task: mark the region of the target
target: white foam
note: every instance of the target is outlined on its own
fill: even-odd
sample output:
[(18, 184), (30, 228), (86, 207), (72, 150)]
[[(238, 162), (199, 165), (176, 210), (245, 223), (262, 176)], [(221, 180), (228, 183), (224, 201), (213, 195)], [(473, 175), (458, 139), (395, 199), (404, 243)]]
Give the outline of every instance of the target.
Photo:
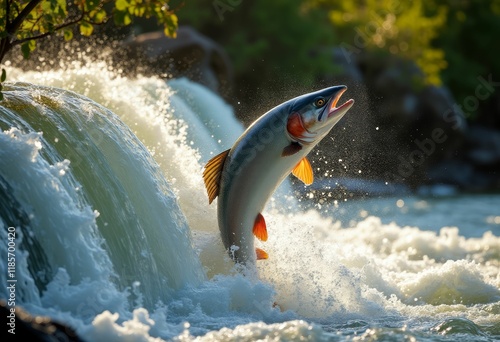
[[(85, 278), (96, 280), (110, 277), (112, 273), (112, 267), (110, 262), (101, 246), (102, 240), (99, 240), (93, 210), (88, 206), (81, 207), (74, 180), (59, 171), (66, 169), (67, 161), (50, 164), (40, 155), (42, 133), (24, 133), (15, 127), (0, 133), (0, 175), (7, 179), (15, 197), (31, 220), (32, 234), (36, 235), (52, 267), (67, 269), (74, 282), (78, 282)], [(51, 229), (41, 229), (41, 227), (51, 227)], [(46, 151), (47, 155), (52, 152)]]

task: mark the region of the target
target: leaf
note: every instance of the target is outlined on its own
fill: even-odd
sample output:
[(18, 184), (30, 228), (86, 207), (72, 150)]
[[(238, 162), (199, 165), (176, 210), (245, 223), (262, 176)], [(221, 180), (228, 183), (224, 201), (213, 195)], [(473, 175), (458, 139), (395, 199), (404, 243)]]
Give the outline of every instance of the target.
[(71, 29), (68, 29), (64, 30), (64, 37), (65, 41), (69, 41), (73, 39), (73, 30)]
[(34, 40), (28, 40), (28, 41), (22, 44), (21, 46), (21, 50), (24, 58), (27, 59), (29, 58), (30, 54), (36, 47), (36, 41)]
[(6, 78), (6, 71), (3, 67), (2, 70), (0, 79), (0, 83), (1, 83), (5, 82)]
[(124, 11), (130, 6), (129, 1), (125, 0), (117, 0), (115, 4), (116, 9), (119, 11)]
[(5, 31), (5, 35), (6, 35), (5, 28), (6, 19), (5, 18), (5, 11), (1, 9), (0, 10), (0, 34), (3, 34)]
[(47, 13), (51, 13), (53, 9), (52, 6), (53, 6), (53, 2), (51, 1), (42, 1), (42, 3), (40, 5), (43, 12)]
[(129, 14), (125, 13), (123, 23), (125, 26), (130, 24), (132, 21), (132, 19)]
[(90, 11), (95, 9), (100, 5), (101, 1), (97, 0), (87, 0), (85, 3), (85, 7), (86, 11)]
[(25, 43), (21, 45), (21, 51), (23, 55), (24, 58), (27, 59), (29, 58), (30, 52), (29, 45), (26, 43)]
[(87, 22), (82, 22), (80, 25), (79, 30), (80, 28), (80, 33), (84, 36), (90, 36), (92, 33), (94, 28), (93, 25)]
[(138, 4), (134, 6), (131, 6), (129, 9), (129, 13), (137, 17), (143, 17), (146, 12), (146, 7), (142, 5)]
[(116, 25), (121, 26), (125, 26), (129, 25), (132, 21), (130, 15), (126, 12), (115, 12), (114, 15), (114, 21)]
[(66, 11), (66, 0), (57, 0), (58, 6), (65, 11)]
[(95, 23), (100, 24), (106, 21), (107, 19), (107, 14), (105, 10), (103, 9), (100, 10), (90, 15), (93, 17)]
[(166, 36), (174, 38), (176, 38), (176, 31), (178, 27), (178, 19), (176, 15), (175, 14), (171, 14), (165, 18), (164, 28), (164, 32)]

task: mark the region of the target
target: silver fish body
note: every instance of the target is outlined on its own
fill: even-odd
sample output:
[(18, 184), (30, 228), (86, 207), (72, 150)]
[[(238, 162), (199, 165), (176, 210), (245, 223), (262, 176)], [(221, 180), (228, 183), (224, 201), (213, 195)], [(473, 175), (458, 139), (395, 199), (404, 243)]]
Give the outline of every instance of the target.
[[(301, 162), (314, 147), (331, 129), (353, 104), (353, 99), (338, 108), (335, 106), (341, 94), (346, 90), (346, 86), (336, 86), (295, 98), (284, 103), (267, 112), (258, 119), (242, 134), (229, 151), (224, 152), (220, 156), (216, 195), (218, 195), (218, 222), (222, 240), (226, 249), (235, 262), (246, 264), (256, 261), (256, 252), (254, 248), (254, 235), (260, 237), (253, 228), (257, 225), (265, 230), (265, 239), (267, 239), (267, 231), (261, 214), (267, 202), (279, 185)], [(215, 174), (209, 162), (204, 175), (208, 190), (211, 184), (207, 180), (208, 176)], [(312, 171), (308, 162), (304, 169), (312, 178)], [(263, 253), (259, 258), (267, 258), (267, 254), (260, 250), (256, 251)], [(209, 189), (210, 201), (214, 198)]]

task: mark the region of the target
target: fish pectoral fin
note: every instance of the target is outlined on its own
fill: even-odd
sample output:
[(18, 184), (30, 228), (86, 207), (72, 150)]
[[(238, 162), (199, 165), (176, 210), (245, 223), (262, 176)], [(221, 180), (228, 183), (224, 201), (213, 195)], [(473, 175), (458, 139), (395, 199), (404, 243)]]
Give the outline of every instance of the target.
[(302, 146), (297, 142), (292, 142), (284, 148), (281, 155), (283, 156), (281, 157), (290, 156), (298, 152), (302, 149)]
[(314, 179), (313, 172), (311, 165), (305, 156), (304, 158), (300, 160), (298, 164), (296, 165), (292, 171), (292, 174), (295, 176), (305, 184), (308, 185), (312, 184)]
[(208, 161), (203, 172), (203, 177), (209, 200), (209, 205), (218, 196), (220, 187), (220, 180), (225, 161), (229, 153), (230, 149), (229, 149), (217, 155)]
[(268, 253), (263, 250), (259, 248), (257, 248), (256, 247), (255, 252), (256, 250), (257, 260), (261, 260), (268, 259)]
[(267, 241), (268, 237), (266, 223), (264, 218), (262, 214), (260, 212), (256, 217), (253, 228), (253, 233), (259, 240), (263, 241)]

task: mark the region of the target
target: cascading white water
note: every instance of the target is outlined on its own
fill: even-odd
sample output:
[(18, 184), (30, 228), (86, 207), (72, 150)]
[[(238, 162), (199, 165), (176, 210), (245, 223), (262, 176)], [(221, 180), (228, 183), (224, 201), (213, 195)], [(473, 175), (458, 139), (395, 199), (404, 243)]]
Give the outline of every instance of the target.
[[(20, 281), (30, 283), (35, 281), (42, 270), (48, 287), (54, 278), (72, 285), (87, 282), (98, 282), (92, 287), (116, 287), (116, 294), (108, 294), (105, 298), (89, 296), (88, 306), (94, 306), (99, 310), (110, 305), (99, 301), (117, 301), (116, 295), (135, 284), (140, 291), (149, 294), (144, 299), (144, 305), (151, 307), (159, 300), (171, 296), (174, 290), (186, 285), (198, 285), (205, 277), (191, 245), (187, 223), (166, 180), (148, 152), (128, 128), (110, 111), (90, 100), (67, 91), (16, 83), (4, 89), (5, 100), (2, 104), (1, 172), (5, 191), (11, 194), (27, 218), (19, 230), (19, 244), (23, 243), (23, 235), (29, 234), (39, 244), (46, 261), (40, 270), (34, 269), (28, 277), (26, 270), (20, 272), (24, 277)], [(59, 303), (71, 311), (81, 306), (66, 300)], [(26, 290), (28, 298), (35, 298), (44, 288)], [(119, 308), (124, 303), (115, 303), (111, 308)], [(3, 222), (3, 226), (11, 226), (16, 222)]]
[[(499, 196), (485, 196), (467, 201), (467, 208), (477, 205), (483, 209), (457, 212), (459, 224), (461, 215), (478, 217), (471, 234), (467, 228), (440, 227), (435, 231), (426, 231), (426, 224), (437, 216), (429, 216), (437, 206), (429, 201), (405, 198), (405, 208), (415, 211), (421, 226), (410, 227), (390, 222), (390, 212), (374, 210), (379, 205), (397, 209), (394, 199), (322, 205), (321, 212), (303, 209), (295, 200), (272, 200), (265, 213), (270, 237), (265, 246), (271, 258), (258, 264), (260, 280), (237, 274), (220, 241), (214, 203), (209, 207), (201, 175), (203, 164), (216, 153), (228, 148), (244, 130), (226, 103), (205, 88), (185, 79), (165, 81), (140, 77), (134, 80), (120, 77), (101, 63), (45, 72), (25, 72), (9, 69), (9, 78), (74, 91), (84, 96), (62, 90), (24, 84), (11, 84), (6, 87), (7, 102), (0, 104), (0, 205), (2, 242), (6, 238), (7, 226), (17, 226), (16, 274), (19, 280), (18, 303), (34, 313), (49, 315), (75, 326), (80, 334), (92, 341), (151, 341), (155, 338), (189, 340), (200, 335), (202, 340), (252, 340), (263, 338), (326, 340), (349, 340), (357, 336), (385, 340), (411, 338), (439, 341), (442, 336), (463, 333), (471, 340), (500, 335), (500, 242), (496, 209), (500, 203)], [(6, 245), (1, 246), (0, 258), (6, 260)], [(287, 183), (280, 193), (292, 194)], [(8, 273), (2, 260), (2, 278)], [(2, 288), (1, 297), (9, 296)]]

